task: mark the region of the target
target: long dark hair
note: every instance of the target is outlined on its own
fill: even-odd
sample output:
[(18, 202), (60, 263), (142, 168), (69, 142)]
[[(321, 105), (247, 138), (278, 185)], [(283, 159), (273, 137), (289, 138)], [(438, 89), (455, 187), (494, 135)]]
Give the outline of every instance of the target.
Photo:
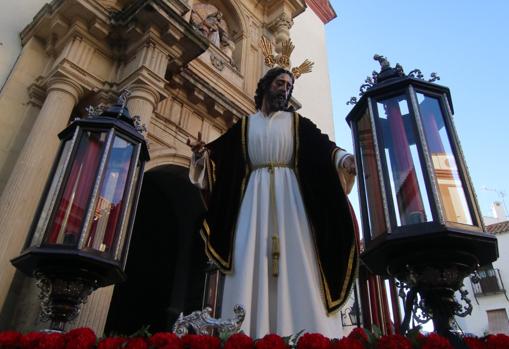
[(293, 91), (293, 87), (294, 79), (293, 74), (289, 71), (285, 69), (280, 67), (269, 69), (266, 74), (259, 80), (255, 94), (255, 105), (257, 110), (261, 110), (264, 96), (269, 89), (271, 84), (276, 77), (283, 73), (288, 74), (292, 79), (292, 86), (289, 92), (287, 102), (287, 104), (290, 99)]

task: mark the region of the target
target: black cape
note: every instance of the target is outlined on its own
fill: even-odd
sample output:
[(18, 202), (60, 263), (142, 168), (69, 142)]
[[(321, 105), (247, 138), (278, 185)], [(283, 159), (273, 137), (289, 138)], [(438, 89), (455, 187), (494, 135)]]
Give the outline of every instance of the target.
[[(358, 263), (358, 251), (356, 243), (356, 224), (350, 204), (341, 186), (334, 163), (335, 152), (340, 149), (308, 119), (294, 113), (293, 121), (294, 139), (294, 152), (293, 165), (300, 187), (313, 237), (320, 275), (321, 289), (324, 296), (327, 313), (336, 312), (346, 300), (355, 277)], [(206, 245), (206, 253), (219, 267), (225, 273), (231, 272), (236, 223), (241, 203), (251, 171), (247, 148), (248, 143), (247, 132), (249, 117), (244, 117), (219, 138), (205, 146), (209, 150), (208, 195), (208, 209), (203, 223), (202, 236)]]

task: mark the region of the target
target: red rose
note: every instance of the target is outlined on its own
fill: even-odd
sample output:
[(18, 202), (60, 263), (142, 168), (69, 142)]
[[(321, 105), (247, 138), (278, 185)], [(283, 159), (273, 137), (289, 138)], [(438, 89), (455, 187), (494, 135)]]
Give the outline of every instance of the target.
[(254, 347), (254, 343), (252, 339), (248, 336), (242, 333), (238, 333), (230, 336), (227, 340), (224, 346), (224, 349), (253, 349)]
[(41, 338), (38, 343), (36, 348), (39, 349), (64, 349), (65, 347), (65, 338), (63, 334), (59, 333), (51, 333), (41, 337)]
[(449, 340), (435, 333), (432, 333), (425, 337), (425, 338), (421, 349), (454, 349), (454, 347), (450, 344)]
[(328, 349), (330, 345), (330, 340), (326, 337), (318, 333), (306, 333), (301, 337), (299, 339), (297, 345), (297, 349)]
[(353, 329), (348, 336), (350, 338), (352, 338), (358, 340), (362, 342), (368, 342), (368, 337), (364, 329), (359, 327), (358, 327), (354, 329)]
[(185, 335), (182, 339), (183, 344), (185, 349), (220, 349), (221, 345), (219, 338), (213, 336), (203, 335)]
[(42, 338), (46, 336), (48, 334), (41, 332), (31, 332), (21, 337), (20, 342), (20, 347), (23, 349), (32, 349), (37, 347)]
[(116, 337), (111, 337), (109, 338), (105, 338), (101, 340), (100, 341), (97, 347), (97, 349), (121, 349), (123, 344), (128, 341), (127, 340), (126, 338)]
[(481, 339), (473, 337), (465, 337), (464, 340), (465, 344), (471, 349), (486, 349), (486, 344)]
[(89, 349), (94, 348), (97, 340), (95, 333), (89, 328), (77, 328), (70, 331), (65, 335), (66, 343), (65, 349)]
[(137, 338), (132, 338), (128, 339), (127, 344), (125, 347), (127, 349), (148, 349), (149, 347), (146, 340), (144, 338), (136, 337)]
[(149, 342), (151, 346), (155, 348), (168, 349), (183, 349), (183, 344), (179, 337), (173, 333), (165, 332), (159, 332), (150, 337)]
[(379, 342), (378, 343), (378, 349), (412, 349), (412, 345), (410, 341), (402, 335), (396, 335), (398, 334), (394, 335), (388, 335), (380, 338)]
[(335, 339), (331, 341), (330, 349), (365, 349), (364, 343), (357, 339), (348, 337), (344, 337), (340, 339)]
[(289, 347), (288, 346), (285, 342), (279, 335), (273, 334), (268, 334), (263, 337), (263, 338), (256, 341), (255, 344), (255, 348), (258, 349), (286, 349)]
[(22, 336), (19, 332), (13, 331), (7, 331), (3, 332), (0, 332), (0, 348), (5, 349), (16, 349)]
[(498, 334), (496, 335), (490, 335), (487, 337), (486, 344), (487, 349), (508, 349), (509, 347), (509, 336), (502, 334)]

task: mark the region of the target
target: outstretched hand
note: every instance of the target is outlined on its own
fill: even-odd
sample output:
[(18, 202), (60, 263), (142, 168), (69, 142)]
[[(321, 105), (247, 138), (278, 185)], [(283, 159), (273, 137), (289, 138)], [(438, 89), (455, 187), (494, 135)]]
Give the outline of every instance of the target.
[(198, 132), (197, 139), (196, 141), (192, 141), (189, 137), (187, 140), (186, 144), (190, 147), (193, 152), (194, 153), (198, 155), (202, 153), (204, 151), (205, 147), (205, 142), (202, 141), (202, 136), (201, 132)]
[(356, 165), (354, 156), (350, 155), (344, 159), (342, 166), (343, 164), (343, 167), (348, 174), (355, 176), (357, 173)]

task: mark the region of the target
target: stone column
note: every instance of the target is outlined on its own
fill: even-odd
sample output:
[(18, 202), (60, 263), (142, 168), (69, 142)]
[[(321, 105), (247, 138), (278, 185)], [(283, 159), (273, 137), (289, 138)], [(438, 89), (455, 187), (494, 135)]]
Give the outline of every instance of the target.
[(146, 84), (134, 84), (127, 87), (131, 93), (129, 98), (127, 104), (128, 109), (131, 116), (139, 115), (141, 119), (141, 123), (144, 124), (148, 132), (150, 132), (150, 125), (152, 116), (155, 109), (159, 100), (159, 95), (157, 91), (152, 87)]
[(83, 89), (75, 82), (65, 77), (54, 77), (48, 82), (47, 95), (43, 105), (13, 169), (0, 199), (0, 250), (0, 309), (3, 306), (16, 269), (11, 265), (10, 260), (19, 255), (23, 246), (39, 200), (42, 193), (60, 143), (57, 134), (66, 127), (72, 111), (74, 107), (83, 93)]

